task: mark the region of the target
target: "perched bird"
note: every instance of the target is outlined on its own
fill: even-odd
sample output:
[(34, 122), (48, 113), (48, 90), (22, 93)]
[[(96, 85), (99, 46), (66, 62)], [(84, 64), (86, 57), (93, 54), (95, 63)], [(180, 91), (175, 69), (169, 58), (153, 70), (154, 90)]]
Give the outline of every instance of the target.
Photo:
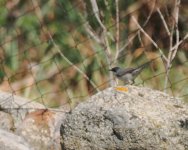
[(134, 81), (136, 77), (140, 74), (145, 67), (149, 65), (150, 62), (148, 62), (136, 68), (131, 68), (123, 69), (119, 67), (115, 67), (109, 70), (110, 71), (112, 71), (116, 77), (120, 80), (124, 81), (126, 85), (127, 84), (134, 84)]

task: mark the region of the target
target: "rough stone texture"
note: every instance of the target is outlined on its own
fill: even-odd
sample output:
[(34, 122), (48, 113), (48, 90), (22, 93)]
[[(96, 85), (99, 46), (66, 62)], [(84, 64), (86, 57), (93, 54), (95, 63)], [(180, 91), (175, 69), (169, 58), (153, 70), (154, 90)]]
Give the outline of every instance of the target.
[(119, 92), (111, 88), (105, 90), (93, 96), (88, 100), (80, 104), (69, 114), (68, 114), (61, 127), (62, 143), (62, 149), (69, 150), (165, 150), (163, 149), (172, 150), (184, 150), (188, 149), (188, 106), (178, 99), (173, 98), (161, 92), (152, 90), (148, 88), (140, 87), (128, 86), (129, 90), (128, 92)]
[(20, 137), (11, 133), (0, 129), (0, 150), (35, 150), (29, 146), (27, 142)]
[(52, 109), (47, 109), (43, 105), (28, 99), (17, 96), (10, 93), (0, 92), (0, 129), (4, 129), (0, 131), (0, 150), (18, 150), (22, 149), (27, 150), (24, 146), (24, 144), (20, 144), (18, 140), (28, 143), (30, 145), (29, 149), (40, 150), (61, 150), (60, 139), (61, 141), (60, 134), (60, 127), (65, 117), (65, 113), (70, 110), (70, 105), (64, 105), (60, 108)]
[(1, 110), (8, 113), (13, 117), (14, 121), (15, 127), (22, 121), (27, 113), (38, 109), (45, 109), (45, 106), (36, 102), (35, 101), (24, 98), (14, 95), (11, 93), (4, 92), (0, 91), (0, 110)]
[(16, 134), (20, 135), (22, 137), (36, 150), (59, 150), (61, 149), (60, 140), (60, 124), (62, 124), (62, 121), (64, 118), (65, 117), (64, 112), (58, 112), (47, 110), (37, 110), (39, 111), (35, 111), (28, 114), (20, 125), (16, 130)]
[(0, 129), (7, 130), (7, 131), (14, 130), (14, 124), (13, 117), (9, 114), (2, 111), (0, 111)]

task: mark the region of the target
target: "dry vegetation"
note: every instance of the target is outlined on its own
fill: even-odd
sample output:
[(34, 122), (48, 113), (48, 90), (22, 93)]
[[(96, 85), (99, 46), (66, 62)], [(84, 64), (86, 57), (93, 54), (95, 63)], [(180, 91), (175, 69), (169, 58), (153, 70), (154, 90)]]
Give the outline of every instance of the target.
[(165, 89), (171, 94), (186, 98), (188, 95), (188, 48), (187, 40), (188, 36), (188, 4), (187, 0), (174, 0), (170, 1), (164, 0), (108, 0), (110, 1), (102, 0), (76, 0), (72, 1), (60, 0), (36, 0), (27, 1), (23, 0), (2, 0), (0, 4), (0, 22), (1, 26), (0, 33), (1, 44), (0, 51), (0, 76), (1, 82), (0, 89), (30, 98), (30, 99), (39, 101), (49, 106), (55, 106), (70, 102), (74, 105), (86, 96), (92, 95), (99, 90), (103, 89), (113, 84), (112, 75), (107, 71), (110, 67), (118, 64), (123, 67), (130, 66), (137, 66), (147, 61), (151, 61), (150, 67), (143, 72), (136, 81), (135, 83), (161, 90)]

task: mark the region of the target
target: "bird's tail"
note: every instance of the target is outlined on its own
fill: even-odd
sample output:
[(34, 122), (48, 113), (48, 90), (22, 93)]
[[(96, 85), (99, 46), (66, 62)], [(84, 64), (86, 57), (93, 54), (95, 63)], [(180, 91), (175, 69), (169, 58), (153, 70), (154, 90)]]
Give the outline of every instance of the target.
[(142, 70), (150, 64), (150, 60), (149, 62), (145, 63), (142, 65), (137, 68), (139, 69), (140, 68)]
[(148, 62), (140, 66), (135, 69), (134, 74), (136, 76), (140, 73), (141, 73), (143, 69), (147, 67), (150, 63), (151, 62)]

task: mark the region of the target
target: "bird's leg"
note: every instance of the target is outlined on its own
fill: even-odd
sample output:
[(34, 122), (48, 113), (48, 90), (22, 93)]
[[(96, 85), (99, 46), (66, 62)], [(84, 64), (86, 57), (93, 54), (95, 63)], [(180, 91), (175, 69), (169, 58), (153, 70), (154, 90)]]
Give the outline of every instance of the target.
[(116, 86), (118, 86), (118, 79), (115, 79)]

